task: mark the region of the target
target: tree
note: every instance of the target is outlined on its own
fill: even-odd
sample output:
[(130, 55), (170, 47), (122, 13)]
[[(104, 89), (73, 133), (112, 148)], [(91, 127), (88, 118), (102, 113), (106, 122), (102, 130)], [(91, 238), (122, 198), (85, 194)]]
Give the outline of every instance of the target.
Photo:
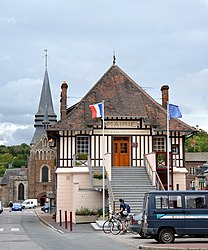
[(4, 176), (3, 175), (7, 167), (8, 169), (9, 165), (10, 163), (13, 168), (19, 168), (22, 166), (27, 166), (27, 161), (29, 154), (30, 150), (30, 146), (24, 143), (23, 144), (14, 146), (10, 146), (0, 145), (0, 176)]
[(4, 154), (0, 154), (0, 164), (3, 165), (7, 164), (12, 163), (13, 157), (13, 155), (9, 153), (2, 153)]
[(197, 128), (199, 132), (191, 137), (187, 138), (185, 141), (185, 148), (186, 152), (208, 152), (208, 136), (207, 132), (201, 129)]

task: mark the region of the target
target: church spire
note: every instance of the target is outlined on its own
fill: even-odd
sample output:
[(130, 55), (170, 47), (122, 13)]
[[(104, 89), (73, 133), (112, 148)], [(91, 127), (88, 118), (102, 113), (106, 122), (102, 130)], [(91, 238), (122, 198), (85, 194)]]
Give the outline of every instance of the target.
[(38, 110), (35, 116), (35, 122), (34, 126), (35, 128), (35, 132), (33, 138), (31, 142), (31, 145), (35, 144), (42, 136), (47, 128), (51, 125), (55, 124), (57, 121), (57, 117), (54, 111), (50, 86), (48, 74), (47, 69), (47, 49), (45, 49), (45, 72), (44, 77), (41, 94), (39, 104)]
[(47, 70), (47, 59), (48, 61), (47, 49), (44, 49), (45, 55), (45, 70)]

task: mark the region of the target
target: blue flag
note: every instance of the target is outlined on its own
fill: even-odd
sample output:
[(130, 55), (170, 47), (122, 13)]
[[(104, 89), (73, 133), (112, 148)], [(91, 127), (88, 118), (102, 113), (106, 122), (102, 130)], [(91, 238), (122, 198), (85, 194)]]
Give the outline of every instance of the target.
[(173, 104), (169, 104), (169, 118), (181, 118), (182, 116), (182, 114), (178, 106)]

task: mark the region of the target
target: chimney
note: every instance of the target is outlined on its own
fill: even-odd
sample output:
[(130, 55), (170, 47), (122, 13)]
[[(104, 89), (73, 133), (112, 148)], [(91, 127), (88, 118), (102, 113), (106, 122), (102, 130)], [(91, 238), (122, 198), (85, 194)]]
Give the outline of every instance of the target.
[(61, 120), (65, 118), (66, 117), (67, 109), (67, 90), (68, 86), (66, 81), (63, 81), (63, 82), (61, 86), (61, 91), (60, 106), (60, 118)]
[(167, 106), (167, 102), (169, 101), (169, 86), (168, 85), (164, 85), (161, 87), (162, 95), (162, 105), (166, 110)]

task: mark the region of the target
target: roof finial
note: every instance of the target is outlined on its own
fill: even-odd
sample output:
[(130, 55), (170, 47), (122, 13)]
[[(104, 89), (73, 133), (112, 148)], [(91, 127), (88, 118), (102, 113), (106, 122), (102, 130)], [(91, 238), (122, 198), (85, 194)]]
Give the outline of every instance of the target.
[(113, 51), (113, 65), (115, 65), (116, 61), (115, 51)]
[(47, 59), (48, 55), (47, 57), (47, 51), (49, 50), (45, 49), (44, 48), (45, 56), (45, 68), (47, 71)]

